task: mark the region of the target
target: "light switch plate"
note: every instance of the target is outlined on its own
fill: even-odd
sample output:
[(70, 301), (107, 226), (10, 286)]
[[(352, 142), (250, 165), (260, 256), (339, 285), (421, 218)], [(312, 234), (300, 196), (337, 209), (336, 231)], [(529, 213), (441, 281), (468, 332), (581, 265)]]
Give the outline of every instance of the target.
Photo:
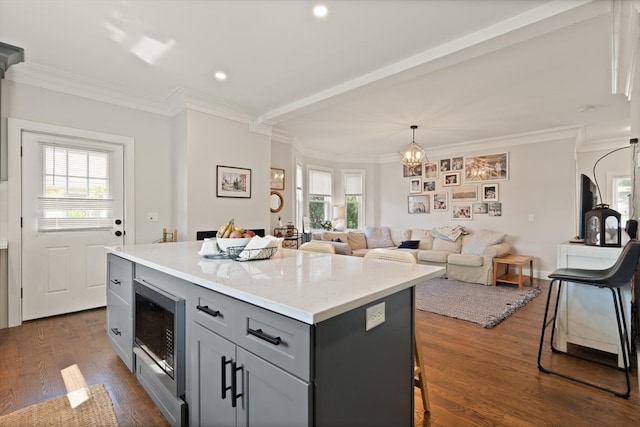
[(365, 309), (366, 313), (366, 332), (381, 324), (385, 322), (385, 303), (384, 301), (373, 306), (369, 307)]

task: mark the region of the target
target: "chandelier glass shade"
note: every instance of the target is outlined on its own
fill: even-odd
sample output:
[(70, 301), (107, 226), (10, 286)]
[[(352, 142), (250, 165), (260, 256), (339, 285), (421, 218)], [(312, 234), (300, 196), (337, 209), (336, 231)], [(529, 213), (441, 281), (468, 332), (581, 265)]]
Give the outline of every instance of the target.
[(415, 142), (415, 131), (418, 126), (416, 125), (412, 125), (411, 128), (413, 131), (413, 137), (412, 142), (408, 145), (400, 152), (401, 158), (402, 163), (406, 166), (412, 168), (423, 164), (427, 160), (425, 151), (422, 147)]

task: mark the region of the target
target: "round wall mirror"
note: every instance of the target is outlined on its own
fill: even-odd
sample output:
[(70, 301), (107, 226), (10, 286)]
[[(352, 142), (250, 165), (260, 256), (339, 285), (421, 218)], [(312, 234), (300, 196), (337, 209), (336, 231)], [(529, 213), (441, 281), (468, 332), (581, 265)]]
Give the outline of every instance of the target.
[(270, 200), (270, 209), (272, 213), (276, 213), (280, 211), (282, 209), (283, 205), (283, 198), (281, 194), (279, 192), (275, 191), (271, 191)]

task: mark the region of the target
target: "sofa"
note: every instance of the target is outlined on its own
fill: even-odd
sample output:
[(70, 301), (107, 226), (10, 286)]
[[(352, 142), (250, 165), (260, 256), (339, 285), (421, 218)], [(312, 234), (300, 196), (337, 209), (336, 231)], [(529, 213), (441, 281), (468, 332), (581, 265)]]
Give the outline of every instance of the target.
[(376, 248), (387, 248), (411, 252), (415, 256), (418, 263), (446, 267), (446, 278), (487, 285), (493, 283), (493, 258), (510, 253), (512, 247), (504, 240), (506, 234), (489, 230), (480, 230), (474, 231), (468, 228), (459, 226), (451, 227), (440, 227), (432, 229), (408, 228), (402, 229), (380, 226), (382, 227), (367, 227), (362, 231), (322, 231), (313, 233), (313, 239), (331, 243), (335, 248), (337, 254), (363, 257), (370, 250)]

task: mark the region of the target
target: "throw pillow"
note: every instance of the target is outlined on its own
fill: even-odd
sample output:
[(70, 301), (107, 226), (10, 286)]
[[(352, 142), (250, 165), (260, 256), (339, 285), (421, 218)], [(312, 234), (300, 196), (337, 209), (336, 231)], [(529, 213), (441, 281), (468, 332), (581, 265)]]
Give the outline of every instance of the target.
[(454, 253), (460, 253), (462, 239), (457, 239), (456, 241), (452, 241), (439, 238), (434, 238), (432, 249), (438, 251), (442, 251)]
[(468, 243), (466, 243), (462, 249), (462, 254), (472, 254), (482, 256), (486, 248), (489, 246), (502, 242), (506, 236), (506, 233), (496, 232), (488, 230), (480, 230), (472, 236)]
[(420, 240), (419, 249), (428, 250), (432, 249), (433, 242), (434, 238), (431, 234), (430, 230), (422, 229), (412, 229), (411, 236), (411, 240)]
[(400, 249), (404, 248), (405, 249), (418, 249), (420, 242), (419, 240), (406, 240), (408, 241), (404, 241), (397, 247)]
[(363, 249), (367, 249), (367, 244), (365, 234), (359, 231), (348, 231), (348, 237), (347, 241), (350, 245), (353, 250)]
[(396, 245), (392, 241), (390, 230), (389, 227), (379, 227), (367, 226), (365, 229), (365, 233), (367, 244), (367, 248), (371, 249), (378, 248), (392, 247)]
[(348, 233), (346, 232), (345, 232), (324, 231), (322, 235), (322, 239), (326, 241), (332, 241), (337, 238), (339, 238), (342, 242), (346, 242), (348, 237)]

